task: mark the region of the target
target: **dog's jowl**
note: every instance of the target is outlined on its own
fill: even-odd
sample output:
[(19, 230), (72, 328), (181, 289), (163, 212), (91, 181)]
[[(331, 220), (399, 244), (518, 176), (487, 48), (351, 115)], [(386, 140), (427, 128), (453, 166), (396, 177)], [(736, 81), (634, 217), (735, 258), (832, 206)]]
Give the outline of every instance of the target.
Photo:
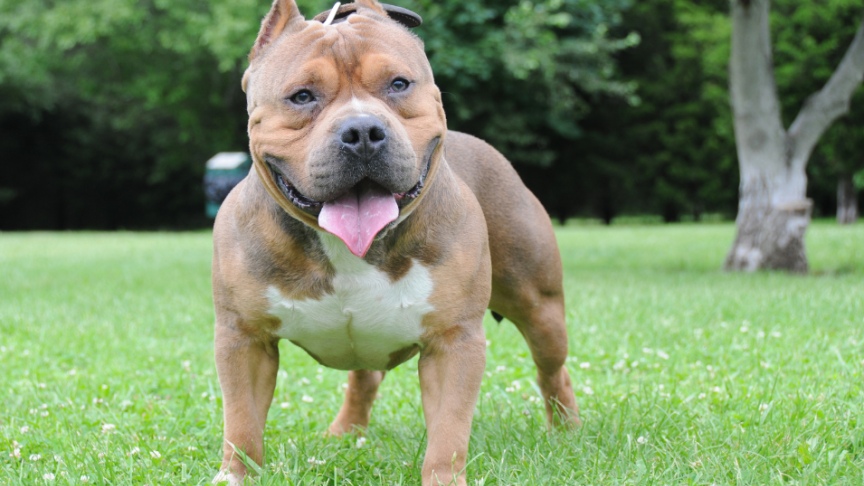
[(577, 407), (566, 367), (567, 344), (560, 258), (549, 218), (505, 158), (486, 143), (467, 135), (448, 131), (440, 94), (420, 40), (406, 26), (420, 25), (416, 14), (370, 0), (363, 0), (307, 21), (292, 0), (276, 0), (263, 22), (242, 83), (248, 99), (250, 149), (255, 169), (231, 192), (219, 212), (214, 229), (213, 291), (216, 314), (215, 352), (224, 405), (224, 457), (216, 482), (241, 483), (247, 472), (238, 450), (257, 463), (263, 464), (263, 430), (276, 383), (279, 339), (288, 339), (324, 366), (350, 371), (344, 404), (328, 430), (330, 434), (362, 433), (369, 423), (372, 403), (386, 371), (419, 354), (419, 377), (428, 442), (422, 469), (422, 484), (466, 484), (465, 466), (472, 420), (484, 370), (486, 343), (482, 323), (487, 307), (514, 323), (526, 339), (535, 362), (549, 422), (566, 427), (579, 424)]

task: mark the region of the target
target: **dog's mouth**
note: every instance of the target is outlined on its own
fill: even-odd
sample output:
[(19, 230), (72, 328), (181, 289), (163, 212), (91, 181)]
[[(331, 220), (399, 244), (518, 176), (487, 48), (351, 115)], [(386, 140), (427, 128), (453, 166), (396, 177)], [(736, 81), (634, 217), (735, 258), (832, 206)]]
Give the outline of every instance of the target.
[(431, 162), (431, 156), (427, 156), (422, 173), (417, 183), (406, 192), (394, 193), (368, 178), (362, 180), (337, 197), (327, 201), (319, 201), (303, 195), (274, 164), (267, 162), (270, 172), (280, 191), (297, 208), (318, 219), (319, 226), (326, 231), (340, 238), (356, 256), (364, 257), (375, 238), (385, 229), (394, 226), (402, 207), (414, 200), (422, 193)]
[[(304, 195), (292, 184), (288, 180), (274, 165), (268, 162), (267, 164), (272, 176), (280, 190), (291, 203), (300, 209), (309, 214), (317, 217), (326, 201), (319, 201), (308, 197)], [(421, 193), (424, 187), (425, 179), (428, 174), (429, 166), (429, 160), (427, 160), (424, 170), (416, 185), (409, 190), (401, 193), (392, 193), (393, 196), (400, 208), (411, 201), (417, 198)], [(349, 192), (368, 179), (365, 179), (347, 191)]]

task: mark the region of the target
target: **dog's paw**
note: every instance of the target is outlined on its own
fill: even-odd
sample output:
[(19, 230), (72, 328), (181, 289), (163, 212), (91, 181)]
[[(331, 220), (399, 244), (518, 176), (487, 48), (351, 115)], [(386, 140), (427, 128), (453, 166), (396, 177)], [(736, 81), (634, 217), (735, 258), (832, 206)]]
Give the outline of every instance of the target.
[(240, 486), (243, 484), (243, 480), (232, 473), (226, 470), (221, 470), (213, 479), (210, 484), (217, 485)]

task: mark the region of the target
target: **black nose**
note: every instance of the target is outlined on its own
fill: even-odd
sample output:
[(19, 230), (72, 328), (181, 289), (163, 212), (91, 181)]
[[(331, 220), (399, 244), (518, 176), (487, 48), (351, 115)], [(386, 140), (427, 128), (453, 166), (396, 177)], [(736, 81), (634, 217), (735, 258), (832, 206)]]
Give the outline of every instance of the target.
[(379, 119), (373, 116), (365, 115), (367, 116), (358, 116), (349, 118), (344, 121), (339, 131), (339, 138), (344, 149), (355, 154), (361, 158), (364, 162), (368, 162), (374, 155), (382, 150), (386, 145), (388, 140), (385, 126)]

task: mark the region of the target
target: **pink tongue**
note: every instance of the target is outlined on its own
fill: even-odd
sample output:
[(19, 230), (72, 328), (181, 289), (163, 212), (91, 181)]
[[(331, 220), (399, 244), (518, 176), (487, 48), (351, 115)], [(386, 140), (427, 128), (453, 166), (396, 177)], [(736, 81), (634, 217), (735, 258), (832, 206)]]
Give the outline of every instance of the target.
[(375, 183), (360, 185), (352, 189), (344, 195), (334, 200), (325, 203), (318, 217), (318, 224), (325, 230), (340, 238), (354, 255), (361, 257), (365, 256), (375, 237), (380, 230), (398, 217), (399, 211), (394, 195)]

